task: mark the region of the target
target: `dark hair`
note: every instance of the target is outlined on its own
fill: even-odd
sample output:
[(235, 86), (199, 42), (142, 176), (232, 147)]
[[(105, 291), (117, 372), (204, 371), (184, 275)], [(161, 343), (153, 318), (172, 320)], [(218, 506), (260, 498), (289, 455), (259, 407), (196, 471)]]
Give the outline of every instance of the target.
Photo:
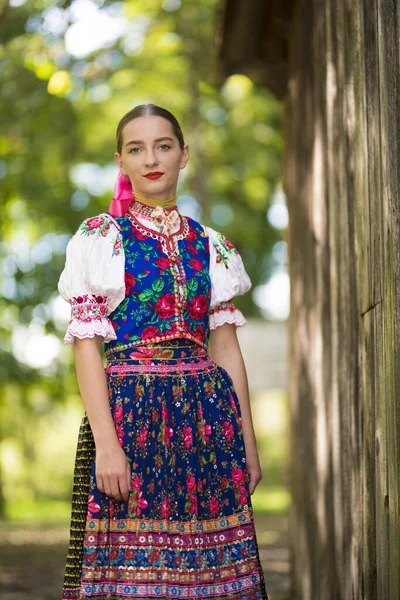
[(174, 115), (166, 109), (153, 104), (142, 104), (135, 107), (123, 116), (118, 125), (116, 133), (117, 151), (120, 155), (122, 151), (122, 131), (127, 123), (136, 118), (142, 116), (159, 116), (168, 120), (172, 125), (174, 133), (179, 140), (179, 144), (182, 150), (184, 149), (184, 137), (180, 126)]

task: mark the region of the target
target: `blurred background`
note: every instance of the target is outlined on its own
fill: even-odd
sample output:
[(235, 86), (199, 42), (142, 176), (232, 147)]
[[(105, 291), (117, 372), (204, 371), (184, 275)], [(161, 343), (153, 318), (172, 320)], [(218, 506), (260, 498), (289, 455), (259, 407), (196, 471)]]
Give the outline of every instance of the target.
[(287, 484), (287, 434), (286, 325), (289, 309), (289, 278), (287, 273), (285, 232), (288, 219), (282, 184), (282, 107), (272, 94), (245, 75), (235, 74), (216, 84), (216, 54), (223, 4), (220, 0), (156, 0), (116, 2), (85, 0), (62, 2), (14, 0), (0, 3), (0, 110), (1, 268), (0, 370), (2, 390), (0, 399), (0, 591), (3, 600), (51, 600), (59, 598), (68, 539), (73, 468), (78, 429), (83, 410), (75, 374), (72, 349), (62, 342), (69, 315), (69, 305), (58, 295), (57, 282), (64, 265), (66, 244), (83, 219), (108, 209), (117, 172), (114, 161), (116, 125), (122, 116), (135, 105), (150, 102), (164, 106), (178, 118), (191, 151), (187, 168), (181, 172), (177, 200), (181, 212), (223, 232), (239, 249), (254, 287), (236, 302), (249, 321), (238, 333), (249, 376), (253, 415), (264, 476), (253, 496), (260, 550), (271, 600), (284, 598), (288, 588), (287, 515), (290, 499)]

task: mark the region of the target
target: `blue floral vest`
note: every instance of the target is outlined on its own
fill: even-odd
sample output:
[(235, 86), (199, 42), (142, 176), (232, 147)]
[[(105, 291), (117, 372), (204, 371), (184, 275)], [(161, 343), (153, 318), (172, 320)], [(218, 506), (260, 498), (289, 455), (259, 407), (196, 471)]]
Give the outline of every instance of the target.
[(181, 215), (180, 229), (175, 233), (167, 236), (146, 227), (134, 218), (126, 216), (113, 219), (120, 227), (125, 256), (125, 298), (108, 317), (113, 326), (118, 338), (105, 343), (104, 347), (106, 355), (131, 347), (149, 344), (181, 337), (191, 340), (207, 349), (210, 331), (209, 326), (209, 311), (211, 296), (211, 281), (209, 271), (209, 238), (201, 224), (191, 218)]

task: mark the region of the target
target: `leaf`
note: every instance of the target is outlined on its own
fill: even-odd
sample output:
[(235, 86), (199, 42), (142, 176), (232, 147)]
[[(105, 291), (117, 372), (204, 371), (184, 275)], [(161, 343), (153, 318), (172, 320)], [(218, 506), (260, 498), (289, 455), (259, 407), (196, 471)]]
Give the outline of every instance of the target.
[(188, 290), (192, 293), (196, 291), (198, 288), (198, 281), (194, 278), (188, 280), (187, 285)]
[(116, 308), (113, 313), (111, 313), (114, 318), (117, 318), (123, 315), (126, 310), (128, 302), (128, 297), (125, 297), (125, 298)]
[(154, 294), (153, 290), (149, 289), (147, 289), (140, 293), (139, 296), (140, 301), (144, 302), (148, 302), (149, 300), (154, 299)]
[(155, 292), (159, 293), (163, 290), (164, 286), (164, 283), (161, 277), (152, 282), (152, 288)]

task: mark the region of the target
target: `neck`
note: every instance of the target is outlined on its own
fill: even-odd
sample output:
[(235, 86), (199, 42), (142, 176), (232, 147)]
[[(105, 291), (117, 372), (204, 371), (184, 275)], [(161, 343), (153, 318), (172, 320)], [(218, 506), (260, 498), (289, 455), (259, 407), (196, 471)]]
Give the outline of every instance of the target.
[(176, 206), (176, 196), (172, 197), (173, 198), (165, 199), (161, 200), (150, 197), (137, 191), (133, 191), (134, 197), (137, 200), (142, 203), (152, 207), (160, 206), (164, 208), (168, 208), (171, 207)]

